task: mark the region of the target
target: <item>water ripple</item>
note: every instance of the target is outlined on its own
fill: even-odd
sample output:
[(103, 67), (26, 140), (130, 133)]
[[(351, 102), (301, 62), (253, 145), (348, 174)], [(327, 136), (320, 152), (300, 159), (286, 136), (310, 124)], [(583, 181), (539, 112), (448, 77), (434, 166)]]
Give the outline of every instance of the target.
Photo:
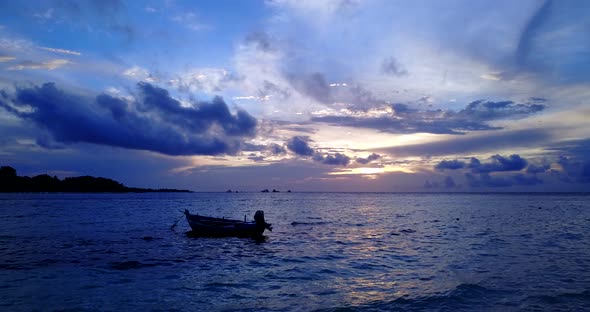
[[(5, 196), (0, 202), (0, 302), (2, 310), (27, 311), (52, 307), (58, 310), (135, 310), (189, 311), (214, 310), (265, 311), (405, 311), (582, 310), (590, 304), (590, 244), (587, 238), (590, 207), (586, 196), (547, 196), (460, 194), (287, 194), (196, 194), (113, 194), (85, 195), (53, 194)], [(276, 227), (262, 240), (235, 238), (194, 238), (186, 235), (187, 225), (181, 222), (174, 232), (168, 228), (185, 208), (207, 215), (224, 216), (252, 216), (256, 210), (264, 209), (266, 218)]]

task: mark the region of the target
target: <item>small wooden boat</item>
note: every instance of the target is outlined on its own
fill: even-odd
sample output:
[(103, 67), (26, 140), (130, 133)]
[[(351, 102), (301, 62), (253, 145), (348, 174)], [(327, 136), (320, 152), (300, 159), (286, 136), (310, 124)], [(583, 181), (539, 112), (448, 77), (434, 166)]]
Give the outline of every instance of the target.
[(248, 222), (244, 221), (221, 218), (206, 217), (195, 214), (191, 214), (188, 210), (185, 210), (185, 216), (192, 230), (191, 235), (209, 237), (260, 237), (266, 229), (272, 232), (272, 225), (265, 222), (264, 216), (264, 212), (260, 210), (255, 212), (254, 221)]

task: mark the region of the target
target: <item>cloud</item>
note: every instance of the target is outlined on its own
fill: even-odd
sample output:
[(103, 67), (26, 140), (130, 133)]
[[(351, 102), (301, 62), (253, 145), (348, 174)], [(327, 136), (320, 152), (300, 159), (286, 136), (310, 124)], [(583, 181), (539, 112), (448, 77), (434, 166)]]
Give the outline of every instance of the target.
[[(234, 154), (239, 151), (242, 138), (255, 135), (257, 120), (241, 109), (233, 115), (221, 98), (214, 98), (211, 102), (191, 103), (192, 107), (184, 107), (165, 90), (146, 83), (138, 83), (139, 97), (134, 101), (105, 94), (101, 94), (93, 98), (71, 94), (59, 89), (52, 83), (47, 83), (39, 87), (18, 88), (14, 97), (8, 101), (5, 90), (0, 103), (7, 111), (46, 130), (56, 142), (65, 144), (88, 143), (151, 151), (171, 155), (201, 155)], [(44, 145), (49, 145), (45, 139)]]
[[(490, 156), (490, 161), (486, 163), (482, 163), (479, 159), (472, 157), (469, 163), (457, 160), (443, 160), (434, 167), (439, 170), (458, 170), (462, 169), (471, 171), (464, 174), (468, 187), (508, 187), (516, 185), (531, 185), (544, 184), (543, 180), (539, 179), (535, 174), (524, 174), (520, 173), (512, 175), (508, 175), (504, 174), (500, 176), (495, 176), (491, 173), (503, 173), (513, 171), (520, 171), (527, 167), (528, 162), (519, 155), (511, 155), (507, 157), (499, 155)], [(452, 177), (447, 176), (443, 183), (446, 188), (453, 188), (458, 187)]]
[(64, 49), (55, 48), (43, 47), (39, 47), (40, 49), (56, 53), (72, 55), (80, 56), (81, 54), (81, 53), (76, 51)]
[(49, 8), (43, 12), (41, 12), (33, 14), (33, 16), (41, 20), (49, 20), (53, 19), (54, 10), (53, 8)]
[(375, 153), (372, 153), (372, 154), (365, 158), (356, 158), (356, 162), (362, 164), (368, 164), (368, 163), (376, 160), (380, 158), (381, 158), (381, 156)]
[(130, 68), (129, 68), (123, 72), (123, 75), (132, 80), (137, 81), (158, 82), (159, 78), (155, 76), (151, 73), (145, 68), (138, 66), (134, 66)]
[[(298, 73), (297, 71), (285, 74), (290, 84), (287, 90), (280, 90), (282, 94), (288, 94), (297, 93), (312, 99), (326, 106), (339, 108), (345, 107), (347, 111), (355, 112), (360, 111), (366, 111), (370, 109), (384, 105), (386, 101), (376, 98), (373, 93), (358, 83), (347, 83), (343, 82), (335, 83), (329, 82), (324, 73), (317, 72), (311, 73)], [(272, 91), (279, 93), (275, 86)]]
[(436, 181), (426, 180), (423, 185), (423, 187), (427, 189), (431, 189), (440, 188), (441, 186), (447, 189), (451, 189), (459, 187), (455, 182), (453, 178), (449, 176), (446, 176), (442, 184)]
[(12, 61), (16, 59), (16, 57), (10, 56), (0, 56), (0, 62), (5, 62)]
[(395, 76), (399, 77), (408, 75), (408, 74), (407, 70), (403, 69), (396, 59), (393, 57), (389, 57), (382, 62), (381, 68), (381, 72), (384, 74)]
[(268, 148), (269, 150), (272, 155), (282, 155), (287, 153), (287, 151), (285, 147), (281, 145), (274, 143), (273, 143), (268, 146)]
[(272, 45), (272, 41), (268, 33), (264, 32), (251, 32), (253, 33), (248, 34), (245, 39), (245, 44), (249, 45), (253, 45), (259, 50), (266, 52), (270, 52), (274, 51), (274, 49)]
[(451, 134), (463, 134), (465, 130), (476, 131), (501, 129), (499, 128), (472, 122), (467, 123), (465, 122), (457, 123), (440, 119), (429, 122), (422, 120), (417, 120), (409, 118), (398, 119), (393, 117), (364, 117), (342, 116), (321, 116), (310, 118), (314, 122), (325, 123), (337, 126), (344, 126), (349, 127), (375, 129), (383, 132), (409, 134), (414, 133)]
[(488, 173), (482, 173), (478, 175), (475, 175), (471, 173), (465, 173), (465, 176), (468, 186), (475, 188), (484, 187), (509, 187), (517, 185), (533, 185), (542, 184), (545, 182), (535, 176), (528, 176), (521, 174), (512, 175), (508, 176), (493, 176)]
[(466, 167), (471, 169), (473, 173), (488, 173), (492, 172), (515, 171), (519, 171), (527, 167), (527, 160), (518, 155), (515, 154), (508, 157), (504, 157), (500, 155), (495, 155), (490, 158), (491, 162), (487, 163), (482, 163), (476, 158), (471, 158), (471, 162)]
[(570, 140), (556, 143), (552, 146), (545, 149), (551, 151), (556, 151), (563, 154), (577, 158), (586, 158), (590, 157), (590, 139), (581, 139), (579, 140)]
[(503, 128), (489, 125), (488, 122), (498, 120), (523, 118), (543, 110), (545, 106), (541, 104), (523, 103), (515, 103), (511, 101), (493, 102), (480, 100), (468, 104), (465, 109), (459, 111), (443, 110), (432, 110), (422, 111), (411, 109), (405, 104), (391, 104), (388, 109), (394, 110), (394, 114), (387, 114), (387, 110), (377, 116), (364, 114), (359, 114), (352, 111), (344, 111), (340, 110), (338, 115), (328, 113), (322, 116), (313, 117), (311, 121), (341, 126), (376, 129), (383, 132), (400, 133), (422, 133), (445, 134), (463, 134), (468, 131), (498, 130)]
[(480, 78), (488, 80), (498, 81), (503, 79), (503, 77), (502, 73), (487, 73), (480, 75)]
[(529, 164), (526, 171), (528, 173), (536, 174), (537, 173), (543, 173), (549, 170), (551, 166), (550, 164), (534, 165), (536, 164)]
[(310, 138), (306, 136), (295, 136), (287, 142), (287, 148), (293, 152), (297, 155), (304, 156), (311, 156), (314, 161), (317, 162), (328, 165), (335, 165), (346, 166), (350, 163), (351, 159), (350, 157), (344, 154), (338, 152), (332, 153), (324, 154), (315, 150), (309, 146)]
[(71, 63), (70, 61), (63, 59), (57, 59), (46, 62), (42, 62), (24, 61), (14, 65), (7, 68), (9, 70), (20, 70), (35, 69), (35, 70), (39, 69), (54, 70), (62, 67), (66, 65)]
[(457, 160), (444, 160), (435, 166), (435, 169), (439, 170), (443, 170), (447, 169), (452, 170), (460, 169), (464, 168), (466, 164), (464, 162)]
[(558, 152), (558, 157), (557, 163), (561, 166), (565, 175), (562, 179), (567, 182), (576, 183), (590, 183), (590, 139), (583, 139), (579, 140), (574, 140), (557, 143), (552, 147), (546, 149), (548, 150)]
[(379, 148), (374, 150), (384, 153), (395, 155), (399, 157), (422, 156), (434, 156), (463, 154), (493, 152), (497, 151), (499, 147), (506, 149), (533, 147), (537, 147), (541, 144), (545, 144), (553, 138), (547, 129), (528, 129), (526, 130), (504, 131), (497, 133), (476, 136), (464, 137), (463, 136), (444, 141), (437, 141), (429, 143), (417, 144), (384, 148)]
[(350, 157), (346, 155), (341, 153), (329, 154), (325, 156), (318, 153), (316, 153), (313, 158), (314, 160), (322, 163), (323, 164), (332, 165), (347, 166), (350, 162)]
[(313, 156), (315, 152), (309, 145), (308, 142), (310, 141), (309, 137), (305, 136), (296, 136), (287, 142), (287, 148), (293, 152), (298, 155), (305, 156)]
[(321, 103), (330, 104), (334, 102), (334, 100), (331, 94), (331, 88), (329, 84), (326, 80), (323, 74), (319, 73), (314, 73), (310, 75), (296, 76), (292, 76), (290, 80), (293, 87), (301, 93), (306, 95), (316, 100)]
[(194, 107), (183, 107), (180, 102), (170, 96), (167, 90), (157, 87), (145, 82), (141, 82), (137, 84), (141, 95), (141, 108), (149, 110), (158, 110), (161, 114), (161, 118), (170, 123), (181, 126), (185, 129), (199, 133), (209, 130), (214, 125), (218, 125), (222, 127), (226, 135), (233, 136), (253, 136), (256, 130), (257, 120), (252, 116), (242, 109), (238, 109), (236, 114), (232, 115), (228, 107), (221, 97), (214, 97), (212, 101), (208, 102), (193, 103)]
[(445, 188), (453, 188), (457, 187), (457, 186), (454, 180), (451, 176), (447, 176), (444, 181), (444, 184)]
[(521, 33), (516, 51), (516, 59), (519, 65), (527, 65), (527, 59), (532, 49), (532, 42), (543, 24), (551, 12), (552, 2), (554, 2), (550, 0), (546, 0), (543, 4), (535, 13), (525, 27)]
[(468, 118), (470, 120), (477, 120), (484, 121), (506, 119), (514, 119), (523, 118), (535, 113), (542, 111), (546, 106), (542, 104), (524, 103), (515, 103), (511, 101), (502, 101), (496, 102), (480, 100), (469, 103), (466, 108), (458, 112), (457, 116)]
[(201, 68), (197, 69), (192, 69), (176, 76), (168, 81), (168, 85), (182, 92), (204, 92), (210, 94), (217, 94), (223, 91), (234, 83), (241, 81), (241, 78), (223, 68)]
[(512, 177), (516, 185), (533, 185), (542, 184), (545, 182), (534, 175), (517, 174), (513, 176)]
[(576, 157), (561, 156), (557, 163), (562, 166), (563, 170), (566, 175), (563, 179), (564, 181), (572, 183), (590, 183), (590, 158), (586, 157), (582, 158)]
[(195, 12), (191, 12), (189, 11), (175, 16), (171, 19), (175, 22), (183, 26), (192, 31), (201, 31), (210, 28), (210, 26), (205, 24), (201, 20)]

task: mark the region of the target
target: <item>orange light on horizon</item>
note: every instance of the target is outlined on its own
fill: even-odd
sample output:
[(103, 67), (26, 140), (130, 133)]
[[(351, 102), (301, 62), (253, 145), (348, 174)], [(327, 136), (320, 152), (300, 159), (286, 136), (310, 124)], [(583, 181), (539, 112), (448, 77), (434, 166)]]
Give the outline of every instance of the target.
[(383, 167), (369, 167), (347, 168), (339, 169), (339, 171), (330, 172), (329, 175), (365, 175), (372, 179), (376, 178), (376, 175), (392, 172), (415, 173), (412, 169), (405, 167), (387, 165)]

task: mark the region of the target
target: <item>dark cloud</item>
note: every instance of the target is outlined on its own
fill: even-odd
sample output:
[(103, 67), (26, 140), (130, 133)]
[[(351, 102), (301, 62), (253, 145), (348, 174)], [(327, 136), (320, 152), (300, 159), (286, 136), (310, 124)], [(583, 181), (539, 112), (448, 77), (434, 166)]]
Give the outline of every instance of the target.
[(468, 104), (466, 108), (458, 112), (457, 116), (466, 118), (472, 120), (486, 121), (513, 118), (521, 118), (542, 111), (545, 107), (545, 105), (528, 103), (515, 103), (511, 101), (503, 101), (495, 102), (479, 100)]
[(375, 129), (383, 132), (408, 134), (415, 133), (450, 134), (462, 134), (464, 133), (456, 130), (466, 131), (465, 130), (475, 131), (480, 130), (494, 130), (499, 128), (472, 122), (463, 122), (460, 124), (453, 121), (448, 121), (440, 119), (430, 122), (413, 119), (402, 119), (391, 117), (369, 117), (337, 116), (324, 116), (320, 117), (313, 117), (311, 120), (315, 122), (325, 123), (340, 126)]
[(36, 144), (41, 147), (50, 150), (54, 150), (65, 149), (65, 145), (57, 143), (52, 140), (50, 136), (45, 134), (40, 134), (36, 140)]
[[(381, 105), (385, 105), (385, 101), (375, 97), (372, 92), (357, 84), (335, 83), (332, 86), (324, 74), (317, 72), (310, 74), (296, 74), (292, 73), (286, 74), (292, 87), (300, 93), (316, 100), (317, 101), (330, 106), (336, 103), (339, 105), (345, 104), (348, 109), (354, 111), (364, 111)], [(274, 93), (282, 96), (286, 95), (290, 95), (290, 92), (278, 88), (270, 88)], [(274, 85), (270, 82), (268, 87), (265, 82), (265, 90)]]
[(492, 172), (515, 171), (519, 171), (525, 168), (528, 164), (526, 160), (518, 155), (515, 154), (508, 157), (504, 157), (500, 155), (495, 155), (490, 158), (491, 162), (487, 163), (482, 163), (476, 158), (471, 158), (471, 162), (466, 166), (471, 169), (473, 173), (488, 173)]
[(340, 153), (337, 153), (333, 154), (329, 154), (326, 156), (319, 154), (314, 155), (314, 160), (323, 163), (321, 164), (334, 165), (347, 166), (350, 162), (350, 157), (344, 154)]
[(513, 176), (512, 177), (512, 178), (517, 185), (533, 185), (542, 184), (545, 182), (534, 175), (517, 174)]
[(590, 158), (577, 158), (565, 156), (561, 156), (557, 162), (562, 166), (563, 170), (566, 175), (563, 179), (564, 181), (574, 183), (590, 183)]
[(317, 162), (328, 165), (338, 165), (345, 166), (349, 164), (352, 159), (348, 156), (338, 152), (331, 154), (323, 154), (315, 150), (309, 146), (310, 139), (306, 136), (296, 136), (287, 142), (287, 148), (291, 151), (298, 155), (303, 156), (311, 156), (314, 161)]
[(287, 99), (291, 97), (291, 93), (290, 89), (286, 88), (282, 88), (278, 86), (278, 85), (266, 80), (264, 80), (263, 86), (258, 91), (258, 96), (262, 98), (266, 96), (271, 95), (279, 97), (281, 99)]
[(264, 156), (250, 155), (249, 157), (248, 155), (248, 159), (249, 159), (256, 162), (262, 162), (266, 159), (265, 158)]
[(444, 181), (444, 184), (445, 188), (453, 188), (457, 187), (457, 186), (454, 180), (451, 176), (447, 176)]
[(531, 176), (520, 174), (505, 176), (493, 176), (488, 173), (481, 173), (477, 175), (470, 173), (466, 173), (465, 176), (468, 186), (475, 188), (484, 187), (509, 187), (517, 185), (531, 185), (544, 184), (543, 180), (540, 179), (533, 175)]
[(526, 171), (528, 173), (536, 174), (537, 173), (542, 173), (547, 171), (551, 168), (550, 164), (537, 165), (533, 164), (529, 164)]
[(281, 145), (274, 143), (273, 143), (268, 146), (268, 148), (269, 150), (272, 155), (282, 155), (287, 153), (287, 151), (285, 147)]
[[(590, 41), (586, 40), (590, 29), (587, 24), (580, 25), (579, 21), (587, 21), (590, 17), (590, 3), (586, 1), (560, 1), (546, 0), (539, 3), (538, 8), (521, 30), (514, 56), (513, 62), (504, 65), (508, 67), (514, 67), (508, 76), (515, 76), (520, 73), (531, 74), (562, 84), (586, 82), (590, 79), (589, 72), (590, 64), (581, 60), (588, 52), (590, 48)], [(554, 36), (557, 32), (560, 36)]]
[(583, 139), (581, 140), (572, 140), (555, 143), (552, 147), (547, 147), (546, 150), (552, 151), (556, 151), (567, 156), (570, 156), (578, 158), (590, 158), (590, 139)]
[(532, 48), (532, 42), (537, 34), (543, 23), (551, 13), (552, 1), (550, 0), (546, 0), (543, 4), (532, 17), (530, 21), (527, 23), (520, 36), (518, 44), (516, 51), (516, 60), (518, 65), (522, 66), (531, 65), (528, 62), (528, 57)]
[(356, 158), (356, 162), (362, 164), (368, 164), (368, 163), (376, 160), (380, 158), (381, 158), (381, 156), (375, 153), (372, 153), (372, 154), (365, 158)]
[(451, 140), (395, 147), (376, 149), (378, 151), (387, 154), (395, 155), (399, 157), (420, 156), (433, 156), (463, 154), (490, 152), (496, 151), (499, 146), (506, 149), (512, 148), (537, 147), (541, 144), (545, 144), (552, 139), (549, 131), (542, 129), (526, 129), (528, 130), (508, 131), (504, 131), (486, 135), (470, 137), (459, 137)]
[(376, 129), (383, 132), (400, 133), (422, 133), (445, 134), (463, 134), (468, 131), (498, 130), (502, 128), (489, 125), (488, 122), (496, 120), (523, 118), (543, 110), (545, 106), (541, 104), (521, 103), (515, 103), (511, 101), (494, 102), (486, 101), (476, 101), (467, 105), (467, 107), (457, 112), (453, 111), (434, 110), (422, 111), (411, 109), (406, 104), (394, 104), (390, 106), (396, 113), (389, 116), (373, 117), (339, 116), (321, 116), (312, 118), (312, 121), (342, 126)]
[(249, 34), (245, 37), (245, 43), (249, 45), (253, 45), (259, 50), (266, 52), (274, 51), (275, 50), (272, 45), (272, 41), (270, 37), (266, 32), (262, 32), (258, 31), (259, 32), (253, 32)]
[(142, 108), (148, 111), (153, 110), (161, 112), (164, 119), (169, 122), (197, 132), (202, 132), (210, 129), (213, 124), (217, 124), (223, 127), (225, 134), (232, 136), (254, 135), (256, 130), (257, 123), (256, 119), (243, 110), (238, 110), (235, 116), (231, 114), (228, 107), (221, 97), (216, 97), (210, 102), (198, 102), (196, 108), (190, 107), (183, 107), (180, 102), (171, 97), (167, 90), (152, 85), (141, 81), (138, 85), (140, 91)]
[(395, 76), (399, 77), (408, 75), (408, 72), (404, 69), (401, 66), (398, 62), (394, 57), (389, 57), (382, 62), (381, 68), (381, 72), (384, 74)]
[(417, 112), (417, 110), (415, 109), (411, 109), (408, 105), (400, 103), (396, 103), (398, 104), (392, 104), (391, 107), (394, 111), (396, 115), (405, 115), (411, 113)]
[(539, 97), (531, 97), (530, 100), (532, 102), (540, 103), (544, 103), (547, 102), (547, 99)]
[(465, 176), (468, 186), (476, 188), (479, 187), (508, 187), (514, 185), (509, 179), (498, 177), (493, 177), (486, 173), (483, 173), (478, 176), (470, 173), (465, 173)]
[(310, 141), (309, 137), (305, 136), (296, 136), (287, 142), (287, 148), (293, 152), (298, 155), (305, 156), (313, 156), (315, 152), (309, 145), (308, 142)]
[(464, 162), (457, 160), (444, 160), (435, 166), (435, 169), (442, 170), (448, 169), (451, 170), (460, 169), (464, 168), (466, 164)]
[(574, 140), (557, 143), (553, 147), (547, 148), (547, 150), (554, 151), (558, 153), (559, 158), (557, 162), (562, 168), (565, 175), (562, 180), (573, 183), (590, 183), (590, 139), (584, 139), (580, 140)]
[(323, 74), (319, 73), (312, 73), (314, 74), (303, 76), (291, 76), (290, 81), (292, 85), (295, 89), (308, 96), (322, 103), (329, 104), (334, 102), (331, 92), (331, 88), (325, 78)]
[[(171, 97), (166, 90), (144, 83), (138, 85), (139, 93), (138, 100), (134, 102), (104, 94), (99, 95), (94, 99), (71, 94), (56, 88), (53, 83), (47, 83), (39, 87), (18, 88), (14, 98), (10, 101), (3, 99), (0, 104), (4, 108), (23, 119), (30, 121), (47, 131), (55, 141), (63, 144), (80, 143), (89, 143), (133, 149), (148, 150), (170, 155), (200, 155), (233, 154), (239, 151), (241, 143), (241, 137), (255, 135), (257, 121), (246, 112), (239, 110), (236, 115), (232, 115), (223, 100), (217, 97), (212, 102), (192, 103), (195, 107), (184, 107), (176, 100)], [(24, 110), (27, 106), (33, 110)], [(41, 143), (47, 146), (48, 142)]]
[[(489, 162), (482, 163), (480, 160), (474, 157), (467, 163), (457, 160), (443, 160), (434, 167), (439, 170), (443, 170), (447, 169), (452, 170), (465, 169), (471, 171), (465, 173), (465, 178), (469, 187), (507, 187), (515, 185), (534, 185), (544, 183), (541, 179), (537, 178), (535, 174), (529, 174), (527, 175), (519, 173), (514, 175), (508, 175), (504, 174), (500, 176), (495, 176), (491, 173), (501, 173), (513, 171), (520, 171), (527, 167), (528, 161), (517, 154), (506, 157), (499, 155), (495, 155), (489, 158)], [(447, 176), (444, 182), (444, 186), (448, 188), (455, 188), (456, 184), (452, 177)], [(534, 167), (533, 171), (537, 170)]]

